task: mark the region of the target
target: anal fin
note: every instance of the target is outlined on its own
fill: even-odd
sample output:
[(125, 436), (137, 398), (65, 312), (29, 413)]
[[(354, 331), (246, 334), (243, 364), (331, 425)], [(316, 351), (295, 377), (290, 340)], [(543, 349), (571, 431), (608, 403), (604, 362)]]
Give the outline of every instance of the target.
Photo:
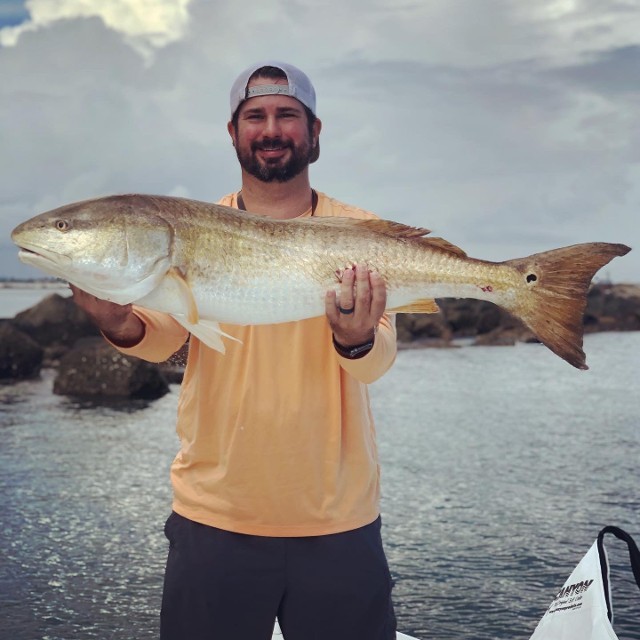
[(418, 313), (427, 314), (438, 313), (440, 310), (435, 300), (431, 299), (419, 299), (421, 300), (416, 300), (406, 305), (386, 310), (391, 313)]

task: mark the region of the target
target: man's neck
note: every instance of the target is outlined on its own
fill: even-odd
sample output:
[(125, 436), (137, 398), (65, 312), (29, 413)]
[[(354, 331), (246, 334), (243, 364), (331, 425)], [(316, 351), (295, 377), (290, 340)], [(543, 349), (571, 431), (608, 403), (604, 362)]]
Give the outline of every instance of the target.
[(284, 183), (275, 182), (265, 183), (243, 172), (242, 181), (242, 198), (247, 211), (279, 219), (287, 219), (300, 216), (310, 208), (312, 203), (312, 192), (308, 178), (308, 173), (304, 171), (294, 178)]

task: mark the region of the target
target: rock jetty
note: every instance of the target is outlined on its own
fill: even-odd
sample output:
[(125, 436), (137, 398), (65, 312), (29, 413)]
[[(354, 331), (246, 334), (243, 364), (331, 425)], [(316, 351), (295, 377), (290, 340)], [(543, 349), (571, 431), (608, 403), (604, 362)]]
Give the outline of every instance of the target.
[(13, 319), (0, 322), (0, 382), (36, 377), (42, 368), (53, 368), (56, 372), (53, 389), (56, 394), (81, 398), (122, 399), (133, 398), (154, 399), (160, 397), (169, 391), (169, 383), (175, 379), (172, 368), (167, 368), (167, 376), (164, 372), (165, 367), (124, 355), (107, 343), (85, 313), (68, 297), (52, 294), (33, 307), (16, 315)]
[[(473, 345), (512, 345), (518, 342), (531, 342), (536, 340), (532, 332), (518, 320), (500, 308), (488, 302), (469, 299), (437, 300), (442, 312), (433, 315), (405, 314), (397, 316), (398, 343), (402, 348), (411, 348), (429, 346), (450, 346), (456, 339), (469, 339)], [(608, 331), (640, 331), (640, 285), (618, 284), (596, 284), (589, 291), (584, 318), (585, 333)]]
[[(169, 383), (180, 381), (186, 356), (186, 347), (166, 363), (158, 365), (125, 356), (105, 342), (87, 316), (68, 297), (52, 294), (33, 307), (16, 315), (13, 319), (0, 321), (0, 381), (10, 381), (37, 376), (42, 368), (55, 368), (54, 392), (68, 396), (108, 398), (156, 398), (169, 391)], [(460, 338), (478, 345), (512, 345), (518, 342), (536, 341), (532, 333), (517, 320), (493, 304), (481, 301), (465, 299), (455, 300), (438, 300), (442, 311), (436, 315), (400, 314), (397, 318), (399, 348), (440, 347), (452, 346)], [(640, 330), (640, 285), (623, 285), (597, 284), (591, 288), (584, 317), (585, 333)]]

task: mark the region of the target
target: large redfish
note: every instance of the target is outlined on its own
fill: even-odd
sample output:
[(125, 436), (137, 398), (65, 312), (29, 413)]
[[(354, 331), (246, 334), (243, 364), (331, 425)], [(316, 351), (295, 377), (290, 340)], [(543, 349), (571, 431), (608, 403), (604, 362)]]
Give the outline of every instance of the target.
[(593, 274), (615, 257), (625, 255), (630, 249), (626, 245), (596, 242), (571, 246), (499, 263), (469, 258), (462, 250), (440, 238), (427, 237), (428, 231), (389, 221), (315, 217), (283, 221), (255, 215), (218, 205), (177, 198), (141, 195), (111, 196), (68, 205), (30, 219), (13, 230), (12, 239), (20, 248), (20, 259), (103, 299), (122, 304), (131, 303), (170, 314), (210, 347), (224, 352), (219, 322), (244, 325), (287, 322), (324, 315), (325, 291), (338, 287), (343, 268), (361, 263), (378, 272), (387, 284), (389, 312), (437, 312), (436, 298), (476, 298), (496, 303), (523, 321), (546, 346), (575, 367), (586, 370), (582, 319)]

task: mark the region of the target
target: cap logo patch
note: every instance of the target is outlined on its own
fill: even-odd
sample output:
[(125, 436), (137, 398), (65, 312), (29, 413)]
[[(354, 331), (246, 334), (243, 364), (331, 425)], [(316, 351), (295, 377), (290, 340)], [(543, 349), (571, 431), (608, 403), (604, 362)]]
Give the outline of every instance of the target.
[(255, 85), (247, 89), (246, 94), (246, 98), (269, 95), (286, 95), (294, 97), (288, 85), (280, 84), (270, 84), (266, 85)]

